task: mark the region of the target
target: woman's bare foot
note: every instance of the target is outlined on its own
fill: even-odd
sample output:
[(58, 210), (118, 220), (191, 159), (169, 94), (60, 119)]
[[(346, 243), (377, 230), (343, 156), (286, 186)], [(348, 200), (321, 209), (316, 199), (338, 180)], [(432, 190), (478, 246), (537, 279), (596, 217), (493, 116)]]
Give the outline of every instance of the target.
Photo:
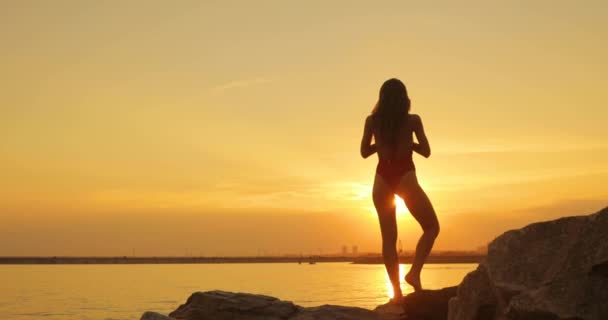
[(415, 291), (419, 291), (422, 290), (421, 285), (420, 278), (419, 274), (418, 276), (413, 275), (412, 273), (408, 273), (405, 277), (405, 281), (413, 287)]
[(401, 296), (396, 296), (394, 297), (389, 299), (389, 304), (392, 304), (397, 305), (402, 303), (403, 301), (403, 297)]

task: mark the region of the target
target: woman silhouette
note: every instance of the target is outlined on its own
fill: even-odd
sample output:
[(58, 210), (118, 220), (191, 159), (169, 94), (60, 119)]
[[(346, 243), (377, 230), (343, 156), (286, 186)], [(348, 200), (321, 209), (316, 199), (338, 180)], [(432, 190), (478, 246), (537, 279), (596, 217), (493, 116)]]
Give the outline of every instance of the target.
[[(373, 188), (373, 201), (378, 215), (382, 239), (382, 253), (387, 272), (393, 287), (394, 297), (391, 302), (401, 302), (402, 292), (400, 286), (398, 256), (396, 247), (397, 233), (395, 194), (403, 199), (407, 208), (423, 229), (423, 233), (418, 242), (413, 263), (404, 280), (417, 291), (421, 289), (420, 274), (424, 263), (432, 248), (439, 231), (439, 224), (433, 207), (425, 192), (418, 183), (412, 156), (414, 151), (427, 158), (430, 156), (430, 148), (420, 116), (409, 113), (411, 103), (405, 85), (399, 80), (394, 78), (385, 81), (380, 90), (378, 102), (372, 112), (366, 119), (360, 152), (362, 157), (366, 158), (377, 152), (379, 158)], [(376, 144), (371, 144), (373, 136)], [(415, 133), (417, 142), (412, 139)]]

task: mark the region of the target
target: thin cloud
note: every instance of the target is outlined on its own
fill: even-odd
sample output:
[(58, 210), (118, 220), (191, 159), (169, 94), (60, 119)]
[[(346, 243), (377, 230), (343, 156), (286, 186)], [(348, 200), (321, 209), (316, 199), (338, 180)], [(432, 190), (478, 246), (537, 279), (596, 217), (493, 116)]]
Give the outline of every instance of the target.
[(221, 93), (233, 89), (244, 88), (271, 82), (273, 81), (273, 79), (264, 77), (259, 77), (257, 78), (238, 80), (230, 81), (230, 82), (215, 86), (210, 88), (208, 92), (215, 93)]

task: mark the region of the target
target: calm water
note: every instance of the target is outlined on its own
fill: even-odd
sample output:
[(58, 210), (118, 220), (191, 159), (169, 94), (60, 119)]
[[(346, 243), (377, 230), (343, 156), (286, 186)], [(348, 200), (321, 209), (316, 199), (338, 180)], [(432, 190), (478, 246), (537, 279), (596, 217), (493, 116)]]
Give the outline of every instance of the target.
[[(145, 310), (168, 313), (184, 302), (192, 292), (217, 289), (265, 294), (292, 301), (299, 305), (310, 306), (325, 304), (335, 304), (373, 308), (379, 304), (387, 302), (391, 290), (383, 265), (357, 265), (346, 263), (319, 263), (314, 265), (290, 263), (270, 263), (264, 264), (177, 264), (157, 265), (153, 264), (135, 265), (0, 265), (0, 314), (7, 319), (20, 320), (44, 319), (48, 320), (119, 319), (138, 319)], [(423, 285), (430, 289), (459, 284), (465, 274), (475, 269), (476, 264), (443, 264), (425, 266), (422, 277)], [(412, 292), (411, 288), (403, 283), (404, 293)], [(409, 265), (402, 265), (402, 274), (409, 269)]]

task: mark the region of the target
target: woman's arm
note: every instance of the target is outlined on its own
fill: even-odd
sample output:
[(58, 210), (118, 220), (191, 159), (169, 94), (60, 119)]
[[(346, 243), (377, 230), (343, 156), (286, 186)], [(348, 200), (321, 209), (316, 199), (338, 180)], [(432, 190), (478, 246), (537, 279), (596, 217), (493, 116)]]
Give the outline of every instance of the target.
[(366, 119), (363, 135), (360, 148), (360, 153), (363, 158), (366, 158), (373, 154), (378, 150), (376, 150), (376, 146), (375, 144), (371, 144), (372, 136), (373, 135), (371, 125), (371, 119), (369, 115)]
[(415, 135), (418, 142), (413, 144), (413, 151), (427, 158), (430, 156), (431, 152), (429, 143), (425, 133), (421, 118), (417, 115), (412, 115), (413, 125)]

